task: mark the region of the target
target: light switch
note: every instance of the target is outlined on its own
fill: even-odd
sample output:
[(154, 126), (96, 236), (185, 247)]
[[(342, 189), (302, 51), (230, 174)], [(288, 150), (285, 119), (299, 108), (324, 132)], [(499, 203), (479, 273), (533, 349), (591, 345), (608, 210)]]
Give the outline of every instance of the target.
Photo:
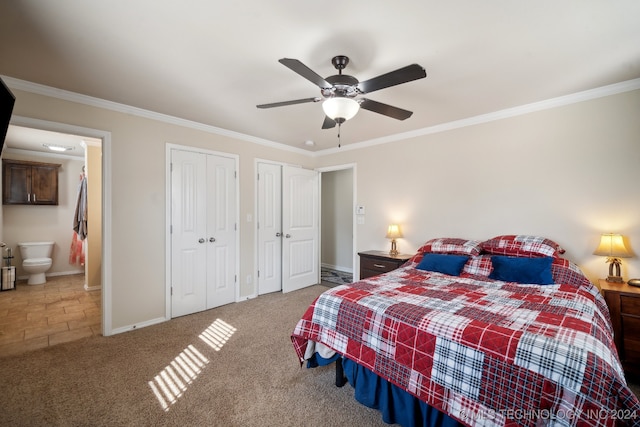
[(356, 209), (356, 214), (359, 215), (364, 215), (365, 213), (365, 206), (357, 206)]

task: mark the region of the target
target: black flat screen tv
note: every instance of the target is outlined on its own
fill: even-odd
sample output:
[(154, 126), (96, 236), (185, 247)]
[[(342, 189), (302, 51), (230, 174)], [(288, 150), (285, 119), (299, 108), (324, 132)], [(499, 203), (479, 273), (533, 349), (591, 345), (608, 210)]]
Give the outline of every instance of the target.
[(15, 97), (0, 77), (0, 155), (4, 147), (4, 144), (13, 109), (15, 102)]

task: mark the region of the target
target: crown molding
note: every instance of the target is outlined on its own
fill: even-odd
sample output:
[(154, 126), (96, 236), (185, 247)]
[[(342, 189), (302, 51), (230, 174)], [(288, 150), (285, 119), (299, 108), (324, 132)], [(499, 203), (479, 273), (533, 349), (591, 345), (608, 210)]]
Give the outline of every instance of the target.
[(241, 140), (282, 150), (308, 155), (308, 151), (272, 141), (189, 120), (123, 104), (110, 101), (52, 87), (14, 78), (2, 75), (2, 79), (10, 88), (72, 102), (154, 120), (228, 137)]
[(523, 105), (415, 130), (374, 139), (353, 143), (337, 148), (333, 148), (312, 152), (280, 143), (201, 123), (93, 97), (47, 86), (2, 75), (2, 79), (10, 88), (123, 113), (146, 118), (211, 133), (294, 153), (315, 157), (399, 141), (426, 135), (444, 132), (479, 124), (491, 122), (595, 99), (640, 89), (640, 78), (630, 80), (550, 99)]
[(357, 149), (404, 140), (426, 135), (444, 132), (466, 127), (495, 121), (559, 107), (640, 89), (640, 78), (630, 80), (563, 96), (510, 108), (428, 127), (375, 139), (344, 145), (339, 148), (333, 148), (316, 152), (319, 155), (335, 154), (341, 151)]

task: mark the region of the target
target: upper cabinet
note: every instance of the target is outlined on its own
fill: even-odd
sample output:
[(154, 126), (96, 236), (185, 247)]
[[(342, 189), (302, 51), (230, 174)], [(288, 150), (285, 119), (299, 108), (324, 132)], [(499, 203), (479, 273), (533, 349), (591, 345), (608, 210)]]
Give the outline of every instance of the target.
[(57, 164), (12, 160), (3, 160), (3, 204), (52, 205), (58, 205), (58, 171), (61, 165)]

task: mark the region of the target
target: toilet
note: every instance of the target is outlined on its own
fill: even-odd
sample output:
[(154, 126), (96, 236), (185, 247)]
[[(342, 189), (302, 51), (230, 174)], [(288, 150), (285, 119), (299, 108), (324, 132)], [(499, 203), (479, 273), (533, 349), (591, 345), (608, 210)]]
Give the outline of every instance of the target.
[(26, 242), (18, 244), (23, 262), (22, 266), (25, 272), (29, 274), (28, 280), (27, 284), (32, 285), (42, 284), (46, 283), (45, 272), (51, 267), (52, 263), (51, 254), (54, 246), (54, 242)]

